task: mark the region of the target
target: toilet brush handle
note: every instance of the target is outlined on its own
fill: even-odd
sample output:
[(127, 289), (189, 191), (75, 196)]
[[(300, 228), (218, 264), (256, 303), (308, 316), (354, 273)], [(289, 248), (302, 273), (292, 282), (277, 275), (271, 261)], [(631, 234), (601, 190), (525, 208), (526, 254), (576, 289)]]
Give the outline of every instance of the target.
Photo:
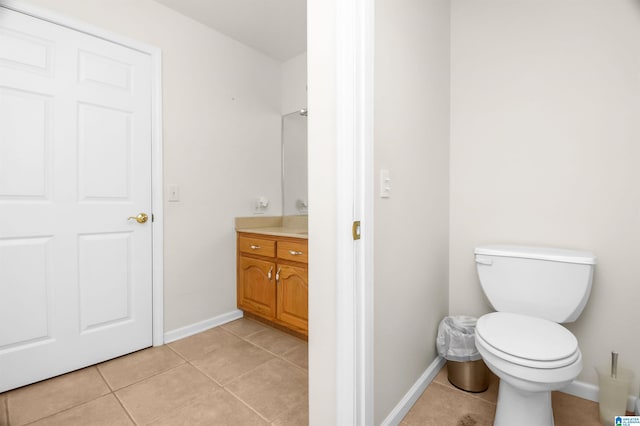
[(612, 351), (611, 356), (611, 378), (617, 378), (618, 360), (618, 353), (614, 351)]

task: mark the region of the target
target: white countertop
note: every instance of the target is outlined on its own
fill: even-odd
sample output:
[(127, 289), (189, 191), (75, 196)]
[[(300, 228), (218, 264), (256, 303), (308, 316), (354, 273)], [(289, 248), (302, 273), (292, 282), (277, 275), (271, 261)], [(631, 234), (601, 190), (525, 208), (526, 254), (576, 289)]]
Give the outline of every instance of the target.
[(254, 233), (268, 235), (308, 239), (307, 216), (287, 216), (283, 217), (240, 217), (235, 219), (235, 228), (237, 232)]

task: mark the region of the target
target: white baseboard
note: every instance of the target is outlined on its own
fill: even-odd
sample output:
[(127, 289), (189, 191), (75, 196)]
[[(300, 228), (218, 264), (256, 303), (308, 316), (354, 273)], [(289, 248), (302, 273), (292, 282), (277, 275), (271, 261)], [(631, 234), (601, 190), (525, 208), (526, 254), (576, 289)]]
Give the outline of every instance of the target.
[[(595, 385), (583, 382), (581, 382), (576, 380), (569, 385), (565, 388), (560, 391), (568, 394), (578, 397), (596, 402), (598, 402), (599, 387)], [(633, 395), (629, 395), (627, 403), (627, 410), (631, 412), (635, 412), (636, 402), (639, 398)]]
[[(406, 415), (427, 387), (433, 380), (445, 363), (445, 358), (438, 356), (429, 366), (407, 393), (394, 408), (381, 424), (383, 426), (397, 426)], [(598, 394), (599, 390), (598, 386), (576, 380), (566, 387), (561, 392), (591, 401), (598, 402)], [(629, 395), (627, 405), (627, 410), (631, 412), (635, 411), (636, 405), (640, 399), (637, 396)]]
[(428, 367), (400, 401), (389, 414), (381, 423), (382, 426), (397, 426), (406, 415), (430, 383), (431, 383), (445, 363), (445, 359), (439, 356), (428, 366)]
[(581, 398), (596, 402), (598, 402), (598, 394), (599, 388), (595, 385), (575, 380), (565, 388), (560, 390), (561, 392)]
[(209, 329), (243, 317), (243, 312), (240, 310), (235, 310), (197, 323), (164, 333), (164, 343), (169, 343), (204, 331)]

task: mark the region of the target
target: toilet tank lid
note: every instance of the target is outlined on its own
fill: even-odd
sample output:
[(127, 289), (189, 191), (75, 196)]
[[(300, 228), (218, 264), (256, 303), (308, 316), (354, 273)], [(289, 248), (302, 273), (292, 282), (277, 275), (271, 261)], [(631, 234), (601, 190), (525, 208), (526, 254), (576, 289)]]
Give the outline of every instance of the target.
[(592, 265), (596, 263), (596, 257), (594, 253), (587, 251), (571, 250), (554, 248), (538, 247), (507, 245), (489, 245), (485, 246), (480, 246), (475, 249), (475, 254), (480, 255), (510, 257), (545, 260), (569, 263), (588, 264)]

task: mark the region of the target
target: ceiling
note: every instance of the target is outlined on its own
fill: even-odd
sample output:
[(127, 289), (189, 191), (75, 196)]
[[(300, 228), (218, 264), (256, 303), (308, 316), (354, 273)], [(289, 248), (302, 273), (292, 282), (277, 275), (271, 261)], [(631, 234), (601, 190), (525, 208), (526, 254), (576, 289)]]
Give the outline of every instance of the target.
[(306, 0), (155, 0), (178, 12), (202, 23), (239, 41), (244, 44), (254, 48), (279, 61), (285, 61), (306, 51)]

